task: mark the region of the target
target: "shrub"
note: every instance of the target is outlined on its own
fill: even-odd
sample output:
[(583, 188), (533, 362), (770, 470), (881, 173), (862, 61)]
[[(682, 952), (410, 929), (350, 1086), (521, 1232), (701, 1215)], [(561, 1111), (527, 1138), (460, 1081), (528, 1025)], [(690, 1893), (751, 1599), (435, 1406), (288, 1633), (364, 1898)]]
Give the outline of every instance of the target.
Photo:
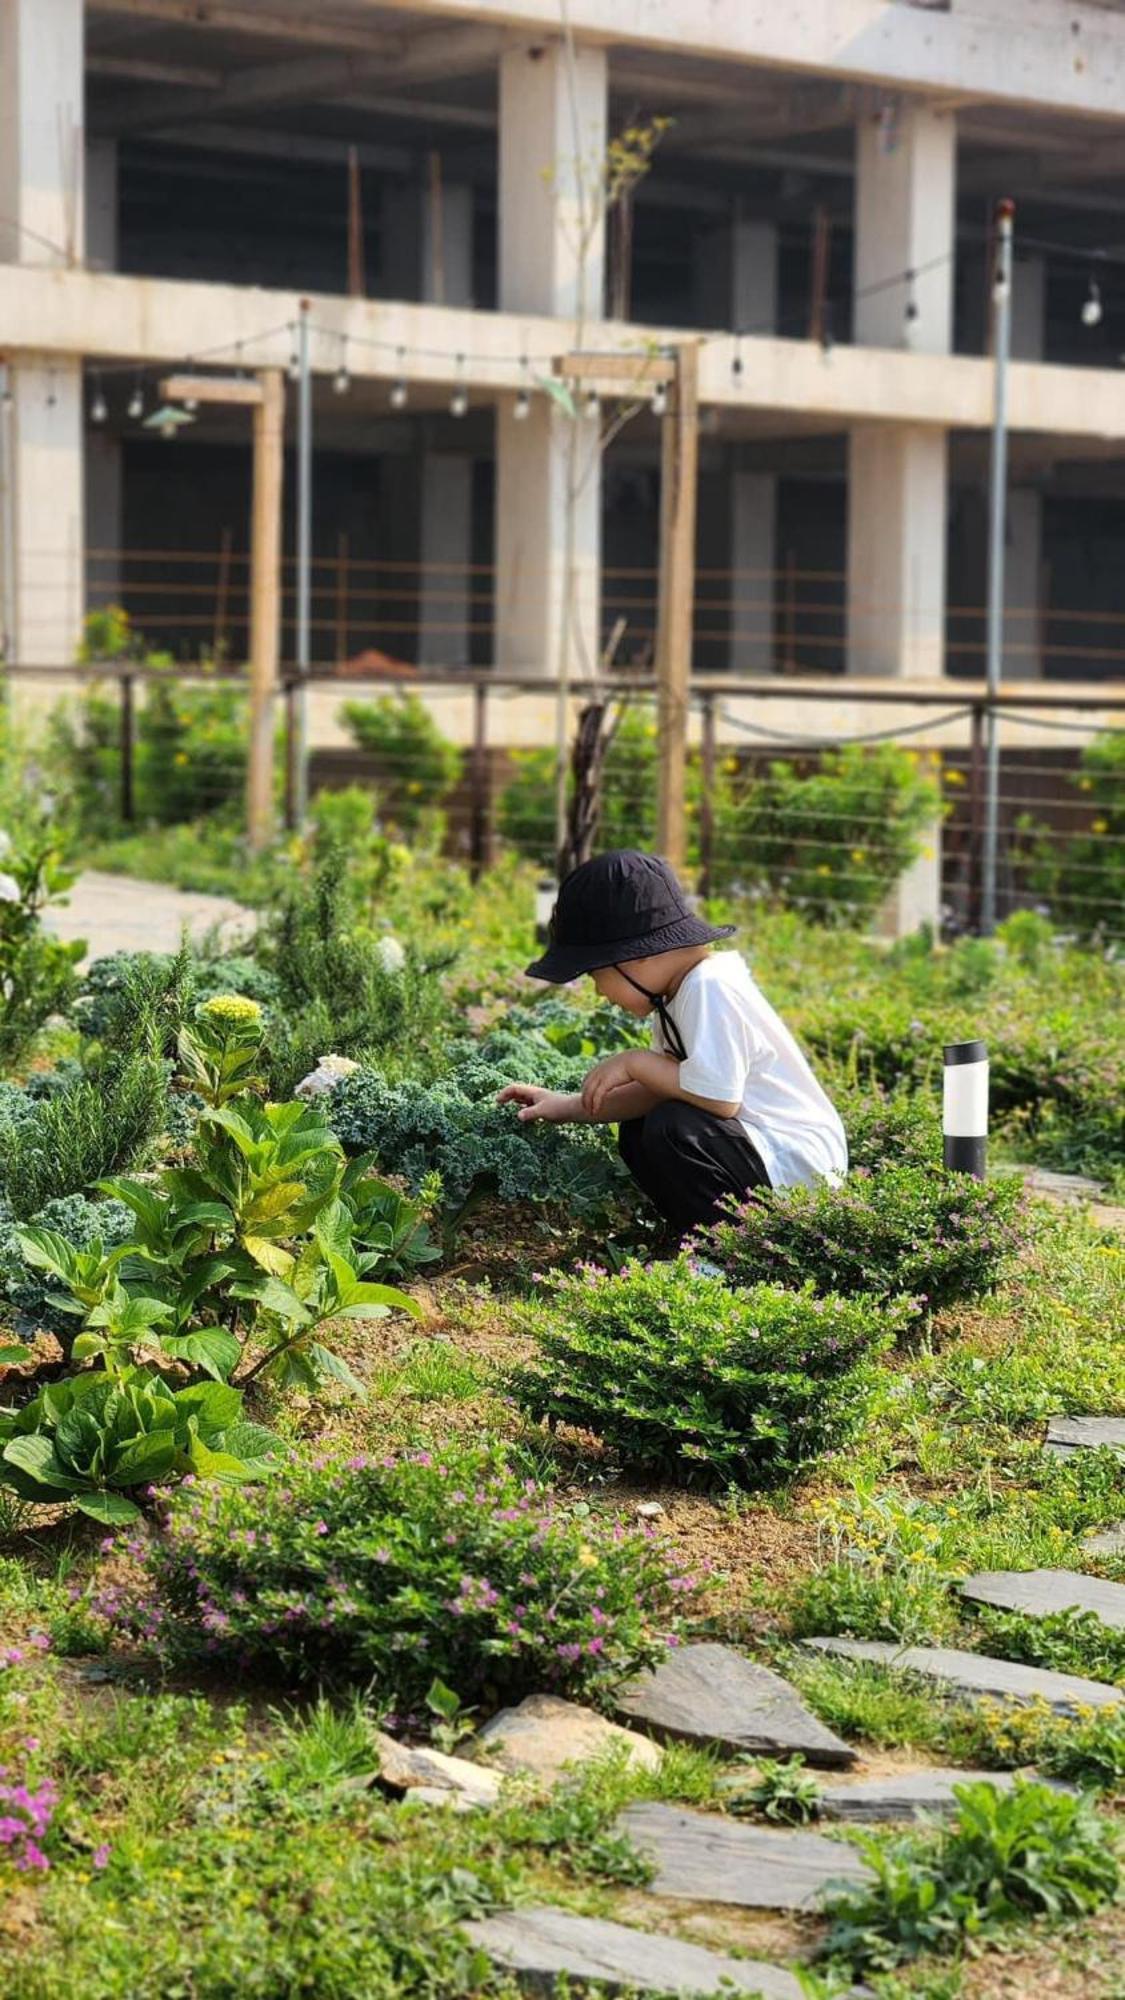
[(764, 771), (754, 767), (735, 779), (731, 792), (717, 794), (715, 881), (720, 889), (736, 883), (757, 898), (800, 909), (812, 920), (831, 925), (863, 923), (880, 905), (899, 876), (921, 851), (919, 833), (941, 812), (938, 786), (920, 772), (917, 755), (886, 743), (871, 749), (854, 745), (823, 753), (816, 769), (805, 773), (789, 762), (771, 761)]
[(886, 1093), (877, 1086), (829, 1084), (831, 1096), (845, 1126), (851, 1169), (862, 1168), (876, 1173), (892, 1166), (928, 1169), (941, 1166), (943, 1151), (941, 1118), (937, 1094), (900, 1088)]
[[(73, 1316), (61, 1310), (54, 1301), (58, 1281), (26, 1258), (20, 1242), (21, 1226), (8, 1223), (0, 1226), (0, 1294), (27, 1320), (58, 1333), (73, 1334)], [(133, 1219), (128, 1208), (115, 1200), (90, 1200), (79, 1193), (50, 1201), (30, 1218), (32, 1228), (49, 1230), (69, 1241), (79, 1251), (111, 1249), (131, 1235)]]
[(1125, 927), (1125, 729), (1101, 735), (1082, 749), (1079, 771), (1070, 781), (1094, 810), (1089, 832), (1070, 832), (1060, 839), (1026, 815), (1020, 824), (1027, 854), (1027, 878), (1030, 889), (1047, 900), (1054, 921), (1081, 939), (1101, 942), (1122, 939)]
[(613, 1277), (591, 1270), (550, 1278), (551, 1300), (527, 1311), (526, 1322), (537, 1338), (540, 1355), (513, 1377), (512, 1392), (528, 1413), (593, 1431), (629, 1462), (683, 1477), (697, 1471), (750, 1489), (782, 1481), (854, 1434), (864, 1418), (873, 1384), (872, 1360), (905, 1324), (911, 1311), (906, 1302), (881, 1308), (872, 1298), (815, 1298), (811, 1286), (795, 1292), (764, 1283), (749, 1291), (731, 1291), (721, 1279), (699, 1275), (688, 1258), (647, 1268), (635, 1262)]
[(146, 1559), (148, 1577), (166, 1612), (165, 1640), (182, 1653), (206, 1652), (246, 1666), (306, 1679), (357, 1677), (402, 1704), (422, 1703), (436, 1675), (466, 1703), (544, 1688), (597, 1697), (662, 1655), (667, 1636), (677, 1634), (683, 1593), (673, 1589), (669, 1562), (650, 1534), (566, 1514), (547, 1491), (511, 1472), (495, 1451), (450, 1443), (434, 1458), (428, 1451), (298, 1462), (275, 1484), (250, 1498), (220, 1490), (172, 1499), (165, 1533), (154, 1541)]
[[(348, 1151), (366, 1151), (417, 1189), (430, 1175), (440, 1176), (448, 1219), (457, 1220), (474, 1202), (494, 1192), (505, 1202), (534, 1202), (582, 1218), (600, 1214), (627, 1183), (607, 1126), (520, 1123), (511, 1106), (497, 1106), (497, 1093), (520, 1073), (514, 1064), (494, 1065), (476, 1053), (456, 1063), (451, 1075), (429, 1084), (393, 1083), (367, 1068), (343, 1079), (332, 1093), (327, 1114), (334, 1131)], [(575, 1064), (547, 1050), (538, 1074), (527, 1079), (574, 1089)], [(543, 1076), (550, 1057), (554, 1076)]]
[[(643, 712), (626, 708), (617, 722), (605, 756), (600, 789), (595, 851), (654, 846), (657, 838), (657, 733), (655, 722)], [(513, 752), (513, 775), (499, 798), (498, 825), (502, 837), (541, 868), (554, 870), (555, 755), (550, 749)], [(695, 833), (701, 784), (698, 763), (690, 759), (686, 775), (687, 816), (689, 824), (689, 862), (699, 858)]]
[(445, 737), (422, 700), (414, 693), (399, 693), (369, 701), (349, 700), (340, 709), (340, 719), (360, 748), (376, 758), (381, 816), (408, 836), (418, 835), (425, 813), (441, 806), (458, 780), (462, 756), (455, 746)]
[(294, 883), (260, 939), (260, 953), (276, 978), (278, 997), (265, 1057), (272, 1089), (285, 1096), (328, 1053), (398, 1062), (409, 1071), (432, 1069), (448, 1035), (447, 1007), (439, 975), (449, 962), (447, 955), (427, 959), (409, 948), (388, 949), (398, 944), (357, 921), (348, 899), (346, 856), (329, 845), (319, 855), (311, 880)]
[(201, 958), (187, 944), (176, 954), (122, 951), (94, 960), (84, 974), (73, 1014), (84, 1036), (110, 1046), (135, 1045), (139, 1024), (154, 1017), (160, 1026), (161, 1053), (174, 1055), (179, 1030), (189, 1018), (194, 1005), (219, 993), (239, 993), (267, 1007), (279, 997), (276, 977), (250, 957), (236, 954), (214, 959)]
[(874, 1174), (859, 1168), (842, 1184), (754, 1192), (742, 1206), (699, 1238), (703, 1254), (719, 1263), (737, 1285), (753, 1285), (768, 1280), (797, 1285), (810, 1280), (819, 1292), (911, 1297), (932, 1312), (989, 1290), (1027, 1239), (1022, 1183), (1012, 1177), (984, 1182), (936, 1168), (898, 1167)]
[(68, 1008), (77, 983), (76, 964), (86, 949), (82, 942), (63, 943), (45, 933), (40, 919), (44, 908), (64, 895), (76, 877), (65, 866), (59, 833), (51, 822), (37, 815), (16, 837), (0, 832), (0, 1067), (11, 1068), (22, 1057), (50, 1016)]
[(845, 1961), (855, 1971), (888, 1969), (930, 1951), (955, 1952), (969, 1939), (990, 1936), (1031, 1915), (1056, 1919), (1086, 1915), (1116, 1895), (1120, 1872), (1109, 1828), (1087, 1799), (1021, 1780), (1006, 1794), (983, 1781), (954, 1788), (958, 1806), (949, 1828), (914, 1832), (888, 1842), (861, 1836), (859, 1845), (875, 1876), (874, 1882), (836, 1889), (827, 1905), (832, 1922), (823, 1954)]
[(80, 1076), (52, 1095), (38, 1099), (19, 1121), (1, 1130), (4, 1142), (0, 1169), (6, 1198), (16, 1216), (29, 1218), (51, 1201), (91, 1189), (102, 1177), (140, 1162), (165, 1123), (168, 1100), (168, 1065), (147, 1055), (134, 1054), (108, 1064), (92, 1076)]

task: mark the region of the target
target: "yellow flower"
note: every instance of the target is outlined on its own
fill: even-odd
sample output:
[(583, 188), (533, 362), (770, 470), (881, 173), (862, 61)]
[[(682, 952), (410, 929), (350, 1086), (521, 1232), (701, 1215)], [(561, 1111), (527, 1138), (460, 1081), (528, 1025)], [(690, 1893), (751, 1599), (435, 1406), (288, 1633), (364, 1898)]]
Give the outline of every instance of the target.
[(851, 849), (850, 858), (854, 863), (862, 863), (866, 858), (866, 851), (861, 848)]
[(1092, 831), (1096, 834), (1105, 834), (1108, 830), (1108, 823), (1103, 817), (1092, 821)]
[(577, 1561), (580, 1568), (587, 1569), (596, 1565), (597, 1557), (591, 1546), (583, 1544), (579, 1549), (577, 1555)]
[(187, 753), (183, 751), (178, 751), (174, 757), (174, 763), (178, 766), (185, 766), (189, 761)]
[(239, 1023), (260, 1021), (262, 1014), (261, 1005), (247, 996), (232, 994), (219, 994), (202, 1003), (199, 1009), (200, 1014), (213, 1021)]
[(823, 863), (817, 866), (815, 872), (818, 877), (827, 877), (831, 875), (832, 871), (830, 864)]
[(739, 760), (733, 755), (724, 759), (722, 767), (725, 773), (732, 775), (737, 774), (739, 768)]
[(954, 768), (947, 768), (944, 774), (946, 782), (949, 786), (964, 786), (967, 781), (964, 773)]

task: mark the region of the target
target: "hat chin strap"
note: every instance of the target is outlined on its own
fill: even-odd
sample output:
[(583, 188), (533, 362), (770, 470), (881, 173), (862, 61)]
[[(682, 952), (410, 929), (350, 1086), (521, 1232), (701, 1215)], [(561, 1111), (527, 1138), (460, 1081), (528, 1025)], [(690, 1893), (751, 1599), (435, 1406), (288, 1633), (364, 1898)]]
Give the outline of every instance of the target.
[(664, 997), (641, 985), (618, 964), (613, 969), (633, 988), (649, 1001), (656, 1011), (668, 1049), (678, 1062), (688, 1061), (688, 1053), (677, 1025), (670, 1015)]

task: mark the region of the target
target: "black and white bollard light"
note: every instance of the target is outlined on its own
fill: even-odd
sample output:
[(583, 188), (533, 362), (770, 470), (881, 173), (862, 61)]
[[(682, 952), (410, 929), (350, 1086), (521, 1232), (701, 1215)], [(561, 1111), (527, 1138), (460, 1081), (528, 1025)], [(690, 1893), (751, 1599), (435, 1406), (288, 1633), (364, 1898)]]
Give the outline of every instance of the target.
[(549, 878), (543, 878), (536, 884), (535, 901), (535, 929), (537, 942), (541, 947), (549, 941), (549, 930), (557, 895), (557, 884)]
[(988, 1122), (989, 1067), (987, 1046), (983, 1041), (973, 1040), (944, 1046), (943, 1111), (944, 1164), (947, 1170), (965, 1172), (979, 1179), (985, 1178)]

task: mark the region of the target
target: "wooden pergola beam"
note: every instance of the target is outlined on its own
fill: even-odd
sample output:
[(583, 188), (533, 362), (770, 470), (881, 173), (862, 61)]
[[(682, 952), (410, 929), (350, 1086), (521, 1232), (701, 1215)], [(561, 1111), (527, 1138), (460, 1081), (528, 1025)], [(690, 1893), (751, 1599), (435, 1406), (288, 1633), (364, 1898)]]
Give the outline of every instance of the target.
[(177, 374), (164, 379), (160, 386), (161, 395), (169, 401), (221, 405), (258, 406), (264, 401), (264, 391), (260, 381), (246, 377), (220, 377)]

